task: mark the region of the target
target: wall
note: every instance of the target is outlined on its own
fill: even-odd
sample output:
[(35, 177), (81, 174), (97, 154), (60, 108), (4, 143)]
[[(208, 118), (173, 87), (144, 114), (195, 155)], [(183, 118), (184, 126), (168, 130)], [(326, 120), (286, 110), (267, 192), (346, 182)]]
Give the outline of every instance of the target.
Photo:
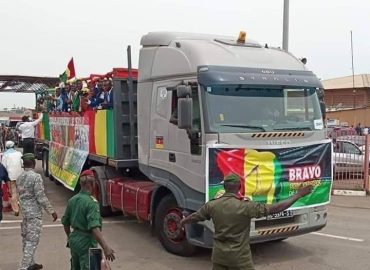
[(351, 125), (356, 126), (359, 122), (363, 126), (365, 126), (370, 127), (370, 108), (364, 108), (362, 109), (353, 109), (341, 111), (329, 112), (326, 113), (326, 118), (329, 119), (339, 119), (341, 123), (342, 122), (347, 122), (351, 127)]

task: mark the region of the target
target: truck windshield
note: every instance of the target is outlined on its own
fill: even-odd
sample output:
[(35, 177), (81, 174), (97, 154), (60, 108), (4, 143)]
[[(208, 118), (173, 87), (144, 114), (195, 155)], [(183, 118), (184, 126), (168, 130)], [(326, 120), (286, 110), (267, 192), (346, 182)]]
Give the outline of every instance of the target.
[(323, 129), (322, 116), (318, 99), (315, 88), (309, 88), (305, 89), (299, 88), (252, 88), (241, 85), (218, 85), (204, 87), (205, 104), (208, 122), (208, 128), (210, 132), (233, 133), (257, 132), (292, 130), (306, 130)]

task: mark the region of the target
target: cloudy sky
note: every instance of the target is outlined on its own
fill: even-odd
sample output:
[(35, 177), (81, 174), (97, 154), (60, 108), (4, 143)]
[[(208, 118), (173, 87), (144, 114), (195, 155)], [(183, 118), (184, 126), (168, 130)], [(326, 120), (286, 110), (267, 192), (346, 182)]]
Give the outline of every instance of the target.
[[(34, 75), (39, 76), (56, 76), (64, 70), (70, 58), (74, 57), (77, 76), (85, 76), (91, 73), (106, 73), (113, 67), (121, 67), (126, 65), (126, 45), (132, 45), (134, 66), (137, 66), (141, 36), (151, 31), (175, 31), (209, 33), (237, 36), (240, 30), (246, 30), (249, 38), (275, 46), (282, 46), (282, 22), (283, 0), (231, 0), (227, 1), (215, 0), (139, 0), (132, 1), (112, 0), (103, 1), (91, 0), (67, 0), (61, 1), (39, 0), (13, 0), (0, 3), (0, 28), (1, 32), (0, 53), (0, 74)], [(353, 30), (354, 44), (355, 74), (370, 73), (370, 15), (370, 0), (290, 0), (290, 51), (298, 57), (305, 57), (309, 60), (307, 66), (321, 78), (326, 79), (351, 74), (350, 30)], [(0, 96), (0, 108), (4, 106), (4, 102), (11, 106), (5, 97)]]

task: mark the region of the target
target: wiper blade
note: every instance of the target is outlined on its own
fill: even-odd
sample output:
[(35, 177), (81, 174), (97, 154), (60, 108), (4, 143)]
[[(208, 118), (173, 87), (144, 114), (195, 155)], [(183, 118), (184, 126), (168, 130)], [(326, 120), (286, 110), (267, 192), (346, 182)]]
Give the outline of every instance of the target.
[(258, 129), (266, 132), (267, 130), (265, 126), (252, 125), (236, 124), (221, 124), (221, 126), (236, 127), (245, 128)]
[(285, 127), (281, 128), (274, 128), (274, 130), (312, 130), (312, 128), (310, 127)]

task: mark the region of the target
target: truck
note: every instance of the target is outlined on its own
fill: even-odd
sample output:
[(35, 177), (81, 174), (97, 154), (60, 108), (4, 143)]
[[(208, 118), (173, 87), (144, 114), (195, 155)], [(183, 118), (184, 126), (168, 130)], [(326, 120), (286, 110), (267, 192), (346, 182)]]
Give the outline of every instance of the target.
[(317, 93), (324, 90), (320, 80), (297, 58), (290, 53), (249, 39), (201, 34), (170, 32), (150, 32), (142, 37), (139, 58), (138, 71), (131, 68), (130, 49), (127, 69), (114, 69), (110, 74), (113, 84), (113, 109), (89, 111), (81, 114), (61, 112), (45, 113), (42, 123), (38, 130), (37, 151), (45, 175), (73, 190), (78, 190), (78, 180), (81, 170), (90, 169), (94, 172), (96, 180), (94, 195), (98, 200), (102, 215), (106, 216), (114, 212), (136, 217), (139, 221), (148, 222), (167, 251), (182, 256), (189, 256), (195, 252), (197, 247), (212, 248), (214, 227), (211, 221), (187, 226), (184, 231), (179, 225), (184, 214), (196, 211), (208, 200), (215, 199), (223, 194), (222, 179), (228, 173), (238, 174), (241, 179), (241, 197), (265, 203), (273, 203), (291, 196), (301, 185), (311, 185), (315, 187), (313, 194), (299, 201), (289, 210), (273, 216), (252, 220), (250, 238), (252, 243), (280, 240), (293, 236), (320, 230), (326, 225), (327, 212), (326, 205), (330, 200), (332, 177), (331, 142), (326, 140), (320, 103)]

